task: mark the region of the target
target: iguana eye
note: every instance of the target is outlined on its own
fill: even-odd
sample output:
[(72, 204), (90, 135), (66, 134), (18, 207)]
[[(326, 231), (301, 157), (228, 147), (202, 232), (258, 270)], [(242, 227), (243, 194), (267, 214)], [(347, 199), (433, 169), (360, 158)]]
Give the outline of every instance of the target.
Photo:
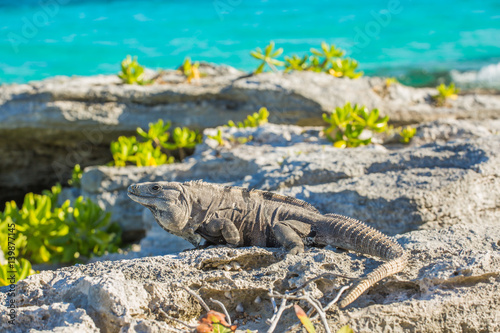
[(160, 191), (161, 187), (162, 186), (157, 185), (153, 185), (151, 188), (152, 191), (156, 192)]

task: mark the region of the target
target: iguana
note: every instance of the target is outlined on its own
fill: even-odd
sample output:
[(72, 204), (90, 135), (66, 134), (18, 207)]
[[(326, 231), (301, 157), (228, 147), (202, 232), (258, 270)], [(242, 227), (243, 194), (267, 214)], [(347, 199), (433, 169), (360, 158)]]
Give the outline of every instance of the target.
[(381, 279), (400, 271), (406, 266), (408, 255), (399, 244), (387, 236), (357, 220), (336, 214), (322, 214), (311, 204), (295, 198), (265, 191), (225, 186), (198, 181), (183, 182), (150, 182), (131, 185), (128, 189), (128, 194), (131, 199), (150, 209), (159, 225), (168, 232), (181, 237), (199, 247), (203, 238), (211, 244), (225, 244), (237, 246), (284, 247), (291, 254), (298, 254), (304, 252), (304, 246), (324, 246), (328, 245), (379, 257), (387, 261), (370, 273), (351, 290), (340, 303), (340, 307), (345, 307), (355, 300), (365, 291)]

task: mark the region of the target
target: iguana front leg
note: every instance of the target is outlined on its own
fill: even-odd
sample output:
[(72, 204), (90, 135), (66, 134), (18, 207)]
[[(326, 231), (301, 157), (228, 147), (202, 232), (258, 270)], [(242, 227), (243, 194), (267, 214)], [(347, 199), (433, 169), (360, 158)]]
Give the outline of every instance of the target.
[(224, 239), (227, 244), (232, 245), (238, 245), (240, 241), (240, 236), (239, 231), (235, 225), (231, 220), (224, 218), (216, 218), (211, 220), (205, 224), (204, 229), (208, 236), (216, 238), (221, 237)]
[(300, 236), (290, 225), (293, 225), (295, 221), (291, 221), (277, 222), (273, 227), (273, 232), (275, 237), (279, 244), (283, 246), (291, 254), (295, 255), (304, 252), (304, 244)]

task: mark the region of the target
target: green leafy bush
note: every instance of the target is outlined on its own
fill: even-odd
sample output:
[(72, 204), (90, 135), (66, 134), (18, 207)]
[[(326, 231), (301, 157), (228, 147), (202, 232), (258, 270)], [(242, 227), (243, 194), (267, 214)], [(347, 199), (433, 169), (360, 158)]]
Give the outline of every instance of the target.
[(254, 72), (254, 74), (258, 74), (263, 72), (266, 64), (274, 71), (276, 72), (279, 70), (274, 66), (284, 66), (284, 62), (280, 61), (275, 58), (281, 55), (284, 49), (280, 48), (274, 51), (275, 44), (272, 40), (265, 48), (263, 53), (261, 48), (257, 47), (255, 51), (251, 51), (250, 54), (255, 58), (262, 61), (262, 62), (257, 68)]
[(6, 216), (4, 212), (0, 212), (0, 248), (4, 256), (5, 263), (0, 262), (0, 286), (6, 286), (12, 283), (10, 279), (13, 270), (15, 273), (15, 283), (20, 280), (24, 279), (28, 276), (34, 274), (35, 272), (31, 267), (31, 263), (27, 260), (23, 258), (18, 259), (19, 253), (19, 249), (24, 245), (25, 239), (18, 236), (15, 224), (11, 217)]
[(182, 160), (187, 156), (186, 149), (192, 149), (202, 141), (202, 136), (196, 131), (185, 128), (176, 127), (172, 133), (168, 132), (171, 126), (170, 122), (165, 123), (161, 118), (158, 122), (149, 124), (149, 128), (147, 133), (142, 128), (137, 128), (137, 134), (145, 141), (138, 141), (136, 136), (130, 137), (120, 136), (117, 141), (113, 141), (110, 147), (114, 162), (111, 165), (118, 166), (134, 165), (139, 166), (156, 166), (166, 164), (174, 163), (175, 158), (170, 155), (174, 151), (178, 152), (179, 159)]
[(16, 260), (12, 263), (7, 263), (0, 266), (0, 286), (6, 286), (11, 284), (10, 276), (13, 274), (9, 272), (14, 271), (15, 279), (15, 284), (19, 281), (24, 279), (30, 275), (35, 274), (35, 272), (32, 268), (31, 264), (28, 260), (24, 259)]
[(61, 237), (54, 239), (51, 243), (55, 245), (62, 246), (64, 249), (59, 259), (62, 262), (72, 262), (81, 257), (89, 258), (95, 256), (101, 256), (109, 252), (117, 252), (119, 248), (120, 242), (121, 229), (119, 225), (111, 222), (111, 213), (103, 211), (97, 204), (80, 196), (70, 205), (70, 201), (66, 201), (63, 205), (65, 209), (65, 223), (69, 229), (68, 233)]
[(411, 140), (415, 135), (417, 130), (414, 128), (410, 126), (406, 126), (408, 127), (403, 128), (399, 131), (399, 135), (401, 136), (400, 142), (406, 144), (410, 142)]
[(30, 193), (26, 194), (22, 206), (18, 208), (14, 201), (8, 202), (6, 204), (3, 216), (9, 223), (15, 223), (17, 230), (18, 244), (17, 248), (20, 257), (25, 258), (35, 263), (42, 263), (53, 261), (53, 257), (63, 252), (63, 248), (50, 242), (68, 233), (69, 229), (65, 223), (65, 208), (56, 207), (57, 197), (61, 190), (61, 186), (56, 186), (48, 193), (46, 192), (41, 195)]
[(456, 88), (453, 82), (448, 86), (447, 87), (444, 83), (435, 88), (438, 90), (438, 94), (432, 96), (433, 99), (438, 106), (442, 106), (446, 105), (447, 100), (450, 99), (454, 100), (457, 99), (458, 95), (457, 95), (460, 91), (460, 89)]
[(269, 113), (267, 109), (268, 108), (262, 107), (259, 111), (247, 116), (247, 117), (243, 122), (239, 122), (235, 124), (231, 119), (228, 123), (228, 126), (231, 127), (245, 128), (246, 127), (257, 127), (263, 124), (268, 122), (268, 119)]
[(324, 131), (329, 140), (331, 140), (336, 148), (355, 147), (371, 143), (372, 138), (371, 131), (380, 133), (387, 130), (388, 116), (380, 118), (378, 109), (374, 109), (369, 112), (365, 106), (359, 106), (356, 103), (353, 108), (349, 102), (342, 107), (337, 107), (331, 114), (323, 114), (323, 120), (330, 125)]
[(153, 141), (149, 140), (145, 142), (139, 142), (136, 137), (130, 137), (120, 136), (117, 141), (113, 141), (111, 144), (111, 152), (113, 156), (114, 166), (118, 166), (135, 165), (140, 167), (145, 166), (156, 166), (164, 164), (169, 164), (174, 162), (174, 157), (168, 156), (164, 153), (162, 151), (160, 146), (154, 146)]
[(18, 252), (17, 256), (28, 260), (34, 263), (74, 263), (79, 256), (90, 257), (102, 254), (106, 251), (116, 251), (120, 242), (120, 229), (118, 225), (110, 222), (110, 213), (106, 213), (97, 205), (80, 197), (73, 204), (67, 199), (60, 207), (56, 205), (58, 196), (61, 190), (60, 184), (48, 191), (44, 191), (41, 195), (30, 193), (26, 195), (22, 206), (18, 208), (14, 201), (7, 202), (0, 222), (1, 226), (14, 224), (16, 228), (16, 236), (15, 247)]
[(144, 67), (139, 64), (136, 57), (132, 58), (129, 54), (121, 63), (121, 71), (118, 75), (123, 82), (127, 84), (137, 84), (142, 85), (148, 83), (144, 81)]

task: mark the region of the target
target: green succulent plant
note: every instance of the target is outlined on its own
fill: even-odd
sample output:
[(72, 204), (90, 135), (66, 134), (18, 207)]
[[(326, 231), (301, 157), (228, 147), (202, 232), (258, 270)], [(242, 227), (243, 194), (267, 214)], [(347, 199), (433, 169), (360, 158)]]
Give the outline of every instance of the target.
[(172, 135), (173, 143), (166, 143), (166, 148), (172, 150), (178, 150), (180, 159), (183, 160), (186, 156), (185, 149), (193, 149), (194, 147), (202, 142), (202, 136), (199, 132), (191, 130), (185, 127), (178, 127), (174, 129)]
[[(139, 142), (136, 137), (130, 137), (120, 136), (117, 141), (113, 141), (111, 144), (111, 151), (114, 161), (114, 166), (119, 166), (134, 165), (142, 167), (143, 166), (156, 166), (164, 164), (169, 164), (174, 162), (174, 158), (163, 153), (160, 146), (154, 146), (152, 139), (145, 142)], [(161, 146), (167, 143), (160, 141)]]
[(240, 136), (238, 137), (231, 136), (229, 139), (231, 142), (239, 144), (245, 144), (253, 140), (253, 136), (251, 135), (247, 137)]
[(257, 74), (264, 71), (266, 64), (274, 71), (278, 71), (277, 67), (281, 66), (285, 66), (285, 72), (296, 71), (302, 71), (325, 72), (337, 77), (344, 77), (356, 79), (362, 76), (364, 72), (356, 72), (358, 65), (358, 61), (348, 58), (343, 58), (346, 51), (322, 41), (320, 49), (310, 48), (311, 54), (307, 54), (302, 57), (295, 55), (289, 56), (285, 56), (285, 63), (275, 58), (282, 54), (283, 49), (274, 50), (274, 42), (270, 42), (263, 52), (259, 47), (255, 51), (251, 51), (251, 55), (255, 58), (262, 61), (258, 68), (252, 73)]
[(184, 61), (180, 68), (180, 69), (184, 75), (187, 79), (188, 83), (194, 80), (200, 79), (199, 64), (199, 62), (192, 63), (190, 58), (188, 56)]
[(293, 70), (298, 71), (303, 71), (307, 70), (310, 66), (309, 61), (310, 56), (306, 55), (304, 55), (301, 59), (300, 57), (296, 55), (292, 55), (291, 57), (285, 56), (285, 72), (289, 72)]
[(345, 52), (341, 49), (336, 47), (335, 45), (331, 45), (323, 41), (321, 45), (321, 51), (313, 48), (309, 49), (314, 56), (324, 58), (320, 63), (318, 60), (318, 66), (322, 71), (326, 71), (337, 59), (343, 56)]
[(352, 116), (357, 123), (359, 125), (363, 127), (374, 131), (379, 133), (383, 132), (387, 130), (387, 124), (390, 117), (386, 116), (380, 119), (379, 111), (378, 109), (374, 109), (370, 111), (365, 107), (364, 106), (357, 108), (356, 112), (353, 112)]
[[(4, 211), (1, 215), (0, 227), (15, 225), (16, 238), (14, 244), (16, 250), (15, 257), (22, 258), (34, 263), (74, 263), (81, 255), (89, 258), (96, 255), (101, 255), (106, 251), (116, 251), (120, 243), (120, 229), (118, 225), (110, 222), (110, 213), (106, 213), (98, 206), (89, 200), (85, 200), (81, 197), (77, 198), (73, 205), (68, 199), (61, 205), (57, 206), (57, 199), (61, 190), (61, 185), (56, 185), (49, 191), (43, 191), (42, 195), (30, 193), (26, 194), (22, 206), (18, 208), (14, 201), (7, 202)], [(23, 268), (25, 264), (19, 261)]]
[(59, 260), (62, 262), (74, 262), (84, 258), (90, 258), (96, 256), (101, 256), (109, 252), (117, 252), (121, 241), (121, 229), (118, 224), (111, 222), (111, 213), (103, 211), (97, 204), (80, 196), (72, 204), (68, 201), (63, 204), (66, 215), (65, 222), (69, 230), (63, 237), (59, 237), (53, 240), (52, 244), (64, 247), (64, 250), (60, 255)]
[(323, 114), (323, 120), (330, 125), (324, 131), (328, 139), (332, 141), (337, 148), (356, 147), (369, 144), (372, 140), (371, 131), (382, 133), (387, 130), (388, 115), (380, 119), (378, 108), (368, 111), (366, 107), (355, 104), (354, 107), (348, 102), (342, 107), (337, 107), (331, 114)]
[(225, 145), (225, 141), (222, 136), (222, 132), (219, 128), (216, 135), (208, 135), (207, 137), (216, 141), (217, 141), (218, 145), (219, 146), (223, 146)]
[(134, 155), (138, 152), (139, 148), (139, 144), (136, 137), (132, 137), (120, 136), (117, 140), (111, 143), (110, 148), (114, 161), (114, 166), (126, 166), (127, 162), (131, 162)]
[(128, 161), (135, 165), (140, 167), (151, 166), (155, 166), (174, 163), (174, 156), (169, 156), (163, 152), (160, 146), (154, 146), (152, 141), (147, 141), (145, 142), (139, 142), (137, 145), (137, 152), (133, 155), (128, 158)]
[(358, 66), (358, 62), (355, 60), (347, 58), (343, 59), (337, 58), (332, 64), (331, 68), (328, 71), (330, 74), (336, 77), (346, 77), (352, 79), (356, 79), (362, 76), (364, 72), (355, 72)]
[(76, 188), (80, 188), (81, 186), (81, 179), (83, 174), (83, 170), (82, 170), (80, 165), (78, 164), (76, 164), (73, 169), (72, 174), (72, 176), (70, 180), (68, 180), (68, 185), (69, 185)]
[(181, 161), (186, 157), (186, 149), (192, 149), (202, 141), (202, 136), (196, 131), (185, 128), (176, 127), (171, 133), (169, 130), (171, 126), (170, 122), (166, 123), (160, 119), (155, 123), (149, 123), (149, 128), (147, 132), (141, 128), (137, 128), (137, 132), (139, 136), (143, 141), (138, 141), (136, 136), (129, 137), (121, 136), (116, 140), (112, 142), (110, 146), (111, 152), (113, 156), (113, 163), (110, 165), (119, 166), (133, 165), (140, 166), (156, 166), (166, 164), (174, 163), (175, 158), (169, 154), (173, 151), (177, 151)]
[(144, 72), (145, 68), (139, 64), (136, 57), (132, 58), (129, 54), (127, 56), (121, 63), (121, 71), (118, 75), (120, 79), (122, 79), (123, 83), (130, 84), (136, 84), (143, 85), (149, 82), (144, 81)]
[(274, 51), (275, 44), (272, 40), (265, 48), (263, 52), (261, 48), (257, 47), (256, 50), (249, 52), (255, 58), (262, 61), (262, 62), (257, 68), (254, 72), (254, 74), (258, 74), (263, 72), (266, 64), (274, 71), (277, 72), (276, 66), (284, 66), (284, 62), (276, 59), (275, 58), (281, 55), (283, 51), (282, 47)]
[(460, 91), (460, 89), (456, 88), (454, 83), (452, 83), (448, 86), (442, 84), (436, 87), (438, 94), (432, 96), (433, 99), (438, 106), (442, 106), (446, 105), (447, 100), (450, 99), (454, 100), (458, 98), (458, 95), (457, 95)]
[(12, 262), (0, 265), (0, 286), (7, 286), (11, 284), (11, 280), (12, 272), (14, 272), (15, 280), (14, 284), (19, 281), (24, 279), (30, 275), (35, 274), (35, 272), (32, 268), (31, 264), (28, 260), (20, 258), (20, 260), (16, 260)]
[(64, 251), (64, 248), (53, 244), (52, 241), (67, 234), (69, 229), (65, 223), (65, 219), (64, 208), (55, 207), (51, 198), (46, 195), (40, 195), (29, 193), (25, 196), (23, 205), (19, 209), (14, 201), (6, 203), (4, 214), (5, 218), (15, 224), (18, 234), (19, 245), (17, 248), (19, 252), (19, 256), (36, 263), (44, 263), (54, 261), (54, 258)]
[(153, 141), (157, 146), (161, 146), (167, 148), (166, 144), (170, 138), (170, 134), (168, 131), (171, 126), (171, 122), (164, 123), (163, 119), (159, 119), (156, 123), (149, 123), (149, 127), (148, 132), (146, 132), (138, 126), (136, 130), (141, 137), (147, 141)]
[(231, 119), (228, 123), (228, 126), (231, 127), (245, 128), (246, 127), (257, 127), (263, 124), (268, 122), (268, 119), (269, 113), (267, 109), (268, 108), (262, 107), (259, 111), (247, 116), (247, 118), (242, 122), (235, 123)]
[(397, 83), (399, 82), (397, 78), (395, 77), (389, 77), (391, 78), (386, 78), (385, 80), (385, 84), (388, 89), (392, 84)]
[(342, 327), (335, 333), (354, 333), (354, 331), (349, 327), (351, 326), (346, 325)]
[(400, 142), (403, 143), (408, 144), (415, 135), (417, 131), (416, 128), (410, 127), (412, 126), (408, 126), (404, 128), (403, 128), (399, 131), (399, 135), (401, 136)]
[(174, 143), (167, 146), (172, 150), (182, 148), (194, 148), (197, 144), (201, 143), (202, 136), (196, 131), (190, 129), (186, 127), (178, 127), (173, 130), (172, 136)]

